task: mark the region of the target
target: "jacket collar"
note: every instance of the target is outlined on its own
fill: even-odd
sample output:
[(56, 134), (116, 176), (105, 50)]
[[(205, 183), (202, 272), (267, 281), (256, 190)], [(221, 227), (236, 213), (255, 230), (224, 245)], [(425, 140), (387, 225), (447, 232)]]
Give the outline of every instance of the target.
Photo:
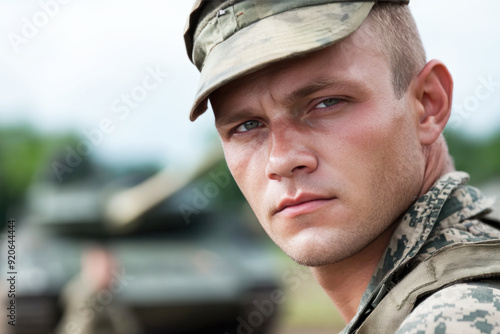
[(405, 214), (394, 232), (384, 255), (381, 259), (363, 296), (356, 315), (341, 334), (351, 333), (376, 306), (379, 302), (395, 284), (393, 278), (403, 270), (422, 248), (433, 230), (439, 222), (455, 216), (460, 220), (466, 219), (486, 211), (493, 201), (489, 199), (484, 198), (478, 190), (473, 188), (466, 189), (467, 193), (473, 191), (470, 203), (464, 203), (451, 195), (456, 189), (464, 186), (469, 181), (469, 175), (463, 172), (452, 172), (441, 177), (430, 189), (427, 193), (418, 198)]

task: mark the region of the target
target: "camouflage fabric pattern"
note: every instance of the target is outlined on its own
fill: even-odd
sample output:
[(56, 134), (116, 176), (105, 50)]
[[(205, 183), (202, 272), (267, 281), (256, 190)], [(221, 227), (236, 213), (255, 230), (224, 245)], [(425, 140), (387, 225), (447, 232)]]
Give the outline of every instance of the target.
[[(500, 239), (500, 225), (490, 226), (480, 219), (489, 213), (494, 200), (483, 196), (478, 189), (465, 185), (470, 177), (464, 172), (452, 172), (440, 178), (429, 191), (418, 199), (402, 218), (392, 237), (385, 254), (382, 258), (363, 296), (356, 315), (340, 334), (355, 333), (365, 315), (375, 308), (382, 297), (397, 284), (399, 278), (441, 248), (454, 243), (470, 243), (495, 239)], [(401, 334), (418, 333), (500, 333), (495, 331), (477, 332), (476, 324), (483, 330), (490, 325), (494, 328), (500, 317), (498, 299), (500, 295), (500, 286), (490, 287), (491, 295), (477, 295), (481, 292), (486, 292), (482, 286), (472, 285), (456, 285), (437, 292), (416, 308), (397, 333)], [(441, 301), (445, 292), (455, 297), (449, 304)], [(497, 318), (496, 322), (489, 317), (479, 317), (482, 310)], [(452, 328), (459, 325), (462, 331), (457, 332), (443, 327)], [(465, 304), (468, 307), (479, 306), (472, 310), (465, 309)], [(471, 331), (463, 331), (466, 326), (471, 327)], [(479, 325), (480, 320), (487, 323), (483, 326)], [(476, 305), (470, 301), (476, 297)], [(418, 327), (413, 326), (419, 318)]]
[(487, 334), (500, 333), (500, 282), (488, 283), (459, 284), (448, 287), (436, 293), (429, 297), (419, 305), (415, 309), (408, 317), (396, 333), (399, 334), (437, 334), (456, 333)]

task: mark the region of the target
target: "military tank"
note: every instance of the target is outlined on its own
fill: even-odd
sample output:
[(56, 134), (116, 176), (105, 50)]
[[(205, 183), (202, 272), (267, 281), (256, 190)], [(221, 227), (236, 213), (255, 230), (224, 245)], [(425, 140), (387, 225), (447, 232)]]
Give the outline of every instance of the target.
[(114, 260), (112, 280), (107, 288), (97, 292), (86, 307), (86, 318), (92, 319), (109, 305), (119, 305), (139, 327), (141, 333), (267, 333), (278, 312), (277, 305), (269, 303), (270, 296), (279, 290), (275, 261), (268, 251), (272, 246), (262, 234), (247, 205), (234, 194), (238, 191), (218, 151), (202, 163), (191, 168), (169, 169), (140, 182), (107, 181), (90, 176), (67, 184), (52, 182), (40, 182), (32, 186), (16, 232), (18, 281), (16, 291), (16, 327), (10, 326), (5, 330), (15, 334), (51, 333), (70, 311), (61, 301), (61, 294), (71, 281), (82, 272), (81, 259), (86, 250), (97, 247), (105, 250)]

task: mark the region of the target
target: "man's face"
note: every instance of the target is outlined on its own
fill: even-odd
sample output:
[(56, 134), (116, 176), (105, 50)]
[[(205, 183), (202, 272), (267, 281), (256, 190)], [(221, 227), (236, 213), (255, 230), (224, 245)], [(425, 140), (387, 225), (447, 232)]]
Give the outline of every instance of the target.
[(419, 194), (423, 182), (424, 164), (422, 148), (417, 136), (418, 117), (414, 111), (415, 105), (406, 97), (399, 99), (395, 96), (391, 81), (392, 77), (387, 61), (375, 43), (358, 47), (350, 37), (341, 43), (304, 57), (280, 63), (238, 80), (220, 89), (210, 97), (228, 165), (235, 179), (269, 236), (291, 257), (301, 264), (316, 266), (339, 262), (357, 253), (373, 241), (403, 214)]

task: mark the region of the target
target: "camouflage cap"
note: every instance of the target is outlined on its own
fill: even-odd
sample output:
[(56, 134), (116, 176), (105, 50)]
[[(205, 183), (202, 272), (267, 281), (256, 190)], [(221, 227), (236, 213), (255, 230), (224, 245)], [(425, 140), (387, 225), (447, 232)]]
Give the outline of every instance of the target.
[(389, 2), (401, 4), (407, 4), (410, 0), (358, 1), (336, 0), (197, 0), (192, 10), (186, 26), (184, 37), (189, 58), (201, 72), (200, 83), (190, 115), (192, 121), (206, 111), (208, 98), (212, 92), (235, 79), (264, 67), (271, 63), (323, 48), (345, 38), (359, 28), (376, 2)]

